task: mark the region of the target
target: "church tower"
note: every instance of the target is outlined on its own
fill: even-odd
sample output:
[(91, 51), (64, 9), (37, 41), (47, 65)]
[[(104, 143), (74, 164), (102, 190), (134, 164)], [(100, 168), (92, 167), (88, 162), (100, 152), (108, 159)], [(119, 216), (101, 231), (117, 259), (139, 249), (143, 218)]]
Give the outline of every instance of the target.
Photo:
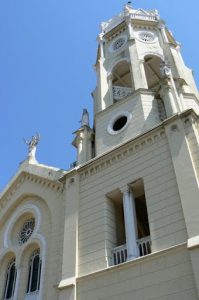
[(88, 111), (84, 108), (80, 127), (75, 133), (73, 144), (77, 149), (77, 163), (72, 165), (68, 171), (40, 164), (36, 158), (36, 148), (40, 138), (39, 133), (29, 141), (25, 141), (28, 147), (28, 158), (21, 163), (18, 171), (0, 195), (0, 298), (4, 300), (122, 300), (199, 300), (199, 96), (191, 70), (185, 66), (180, 53), (180, 46), (166, 27), (156, 10), (134, 9), (129, 2), (121, 13), (101, 25), (101, 31), (98, 38), (99, 43), (96, 64), (97, 86), (93, 93), (94, 109), (94, 127), (90, 127)]
[(99, 45), (96, 64), (95, 66), (97, 75), (97, 87), (93, 93), (94, 103), (95, 134), (95, 151), (96, 155), (101, 154), (130, 139), (144, 133), (168, 118), (187, 109), (192, 108), (199, 113), (198, 102), (198, 92), (193, 78), (192, 71), (186, 67), (181, 56), (179, 43), (174, 38), (161, 19), (157, 11), (136, 10), (128, 3), (124, 8), (123, 12), (117, 16), (101, 24), (101, 32), (98, 37)]

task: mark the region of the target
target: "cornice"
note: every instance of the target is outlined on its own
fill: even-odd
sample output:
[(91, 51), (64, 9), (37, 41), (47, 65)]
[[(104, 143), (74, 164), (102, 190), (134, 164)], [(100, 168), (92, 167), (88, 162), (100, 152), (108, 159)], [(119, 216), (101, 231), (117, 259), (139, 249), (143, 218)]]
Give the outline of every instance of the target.
[(110, 41), (127, 29), (126, 22), (124, 21), (122, 22), (115, 27), (113, 28), (105, 34), (104, 33), (104, 38), (108, 41)]
[(165, 126), (166, 126), (180, 119), (181, 119), (186, 127), (187, 118), (188, 119), (193, 122), (199, 119), (198, 115), (194, 111), (193, 109), (189, 109), (181, 113), (178, 113), (163, 121), (163, 122), (144, 133), (141, 134), (128, 141), (113, 148), (107, 152), (100, 155), (82, 165), (77, 167), (76, 169), (80, 175), (80, 182), (91, 176), (95, 174), (128, 157), (134, 155), (143, 150), (149, 146), (156, 143), (161, 140), (165, 138), (166, 134), (165, 133)]
[(11, 185), (9, 188), (9, 185), (5, 192), (1, 195), (0, 202), (0, 213), (4, 207), (9, 203), (11, 199), (24, 182), (31, 182), (31, 183), (39, 185), (43, 187), (47, 187), (49, 189), (58, 193), (62, 193), (63, 191), (63, 185), (61, 182), (57, 181), (50, 180), (27, 172), (21, 172), (17, 178)]
[(199, 100), (197, 96), (195, 95), (197, 94), (191, 93), (183, 93), (183, 96), (188, 99), (189, 97), (190, 99), (190, 97), (195, 99), (199, 105)]
[(113, 149), (107, 153), (101, 155), (94, 160), (88, 164), (81, 167), (80, 165), (79, 169), (80, 177), (80, 181), (82, 181), (91, 176), (101, 171), (122, 160), (138, 153), (139, 152), (165, 138), (166, 134), (165, 136), (164, 128), (160, 125), (154, 129), (147, 132), (125, 143), (116, 148)]
[(118, 107), (125, 105), (123, 104), (127, 102), (131, 99), (144, 94), (145, 95), (153, 95), (156, 93), (147, 89), (141, 88), (140, 88), (136, 90), (131, 94), (127, 96), (121, 100), (114, 103), (109, 106), (101, 111), (97, 112), (95, 115), (95, 119), (100, 115), (106, 114), (107, 112), (112, 110), (114, 108), (115, 111), (115, 108), (120, 108)]

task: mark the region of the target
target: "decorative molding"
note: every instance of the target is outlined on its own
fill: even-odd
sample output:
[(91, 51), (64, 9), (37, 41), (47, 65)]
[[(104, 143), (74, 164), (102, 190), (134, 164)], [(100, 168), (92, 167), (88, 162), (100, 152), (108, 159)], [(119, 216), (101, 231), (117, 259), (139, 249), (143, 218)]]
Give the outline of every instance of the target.
[(152, 22), (152, 24), (157, 23), (158, 23), (160, 18), (157, 10), (145, 10), (141, 9), (135, 10), (136, 9), (132, 9), (127, 13), (127, 15), (125, 11), (116, 16), (115, 16), (107, 21), (101, 23), (102, 33), (103, 31), (106, 35), (107, 34), (117, 27), (122, 24), (128, 19), (142, 21)]
[(192, 126), (192, 125), (196, 127), (197, 129), (198, 125), (198, 118), (197, 120), (194, 116), (190, 115), (192, 116), (185, 117), (183, 120), (184, 124), (184, 128), (188, 128)]
[(7, 248), (12, 244), (10, 240), (10, 234), (12, 230), (14, 225), (16, 222), (23, 214), (28, 213), (32, 213), (34, 216), (36, 221), (35, 223), (35, 227), (32, 236), (33, 238), (36, 233), (37, 233), (40, 227), (41, 223), (41, 214), (39, 208), (35, 205), (31, 204), (27, 204), (20, 207), (18, 207), (16, 211), (15, 211), (6, 227), (6, 229), (4, 233), (4, 247)]
[(119, 50), (123, 49), (128, 40), (127, 35), (123, 35), (125, 34), (121, 35), (117, 38), (118, 39), (113, 40), (109, 47), (109, 52), (112, 53), (118, 52)]
[(163, 62), (165, 59), (164, 55), (159, 53), (158, 51), (160, 50), (154, 49), (154, 51), (149, 51), (142, 53), (142, 55), (140, 57), (141, 60), (144, 60), (146, 56), (150, 56), (150, 55), (159, 57)]
[(108, 32), (104, 37), (106, 38), (107, 42), (110, 42), (114, 39), (118, 37), (127, 30), (127, 27), (125, 23), (124, 23), (122, 27), (120, 26), (119, 26), (116, 28), (115, 28), (113, 32), (112, 31), (110, 36)]
[[(127, 111), (120, 111), (114, 115), (109, 122), (107, 129), (107, 132), (112, 135), (116, 135), (122, 132), (122, 131), (126, 129), (129, 124), (131, 119), (132, 119), (132, 114)], [(114, 123), (120, 118), (123, 118), (121, 117), (126, 117), (126, 123), (123, 127), (118, 130), (113, 130)]]
[(153, 144), (165, 138), (165, 134), (164, 130), (160, 130), (160, 131), (153, 134), (150, 137), (146, 135), (144, 138), (143, 136), (133, 140), (134, 141), (127, 142), (128, 144), (123, 145), (118, 149), (112, 150), (111, 153), (106, 154), (106, 159), (101, 157), (99, 158), (101, 162), (95, 161), (93, 161), (91, 165), (83, 167), (87, 169), (81, 172), (81, 169), (80, 171), (80, 181), (82, 181), (107, 168), (114, 164), (123, 160), (143, 150)]
[(51, 181), (48, 179), (40, 177), (39, 176), (24, 172), (22, 172), (16, 180), (11, 185), (9, 189), (4, 193), (0, 199), (0, 213), (2, 211), (13, 196), (21, 186), (24, 182), (27, 182), (39, 185), (43, 187), (46, 187), (54, 191), (61, 193), (63, 192), (63, 185), (61, 182), (55, 181)]
[(108, 71), (108, 76), (112, 75), (113, 70), (119, 63), (124, 62), (130, 63), (130, 59), (128, 57), (124, 57), (116, 61), (114, 61), (114, 62), (110, 67)]
[(138, 31), (137, 34), (137, 39), (142, 42), (147, 43), (156, 43), (157, 41), (157, 37), (154, 32), (148, 31)]

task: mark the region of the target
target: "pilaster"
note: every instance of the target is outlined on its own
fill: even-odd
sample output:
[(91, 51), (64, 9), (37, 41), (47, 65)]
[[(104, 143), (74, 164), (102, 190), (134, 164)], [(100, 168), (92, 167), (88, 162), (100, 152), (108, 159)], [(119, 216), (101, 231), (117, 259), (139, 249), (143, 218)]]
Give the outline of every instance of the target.
[(199, 235), (199, 190), (198, 181), (196, 173), (190, 151), (183, 124), (182, 120), (176, 116), (175, 120), (166, 125), (165, 126), (166, 133), (168, 140), (172, 159), (177, 182), (182, 205), (182, 207), (186, 224), (188, 236), (189, 239)]
[(166, 34), (165, 25), (163, 22), (160, 22), (159, 27), (163, 41), (164, 43), (168, 44), (169, 42)]
[[(189, 250), (191, 261), (193, 271), (198, 294), (199, 297), (199, 272), (198, 268), (199, 254), (199, 185), (197, 176), (188, 142), (184, 128), (183, 121), (177, 116), (176, 119), (168, 125), (165, 126), (167, 136), (169, 144), (174, 168), (180, 196), (184, 216), (187, 230), (188, 236), (187, 246)], [(195, 133), (195, 139), (197, 136)]]
[(143, 60), (140, 60), (138, 56), (137, 46), (135, 40), (136, 39), (133, 39), (129, 40), (129, 53), (131, 69), (132, 74), (133, 78), (134, 88), (136, 90), (141, 88), (146, 89), (148, 88), (145, 72), (143, 72), (144, 64)]
[(61, 280), (58, 285), (59, 293), (59, 299), (76, 300), (76, 281), (78, 266), (78, 216), (79, 194), (79, 178), (77, 174), (72, 174), (74, 175), (67, 179), (65, 185), (65, 222), (64, 227), (63, 248), (62, 269)]
[(108, 106), (109, 100), (108, 90), (107, 73), (106, 69), (104, 67), (104, 58), (100, 58), (96, 66), (97, 74), (97, 81), (99, 105), (99, 111), (103, 110)]
[(172, 88), (170, 84), (167, 80), (165, 80), (162, 85), (162, 89), (160, 93), (163, 99), (165, 107), (167, 117), (169, 117), (177, 113), (178, 111), (175, 101), (172, 91)]

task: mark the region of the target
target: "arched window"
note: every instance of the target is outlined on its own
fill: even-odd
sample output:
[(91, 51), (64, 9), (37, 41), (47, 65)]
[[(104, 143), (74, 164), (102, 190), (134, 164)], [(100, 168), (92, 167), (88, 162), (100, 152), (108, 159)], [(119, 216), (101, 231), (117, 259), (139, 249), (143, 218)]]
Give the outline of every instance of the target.
[(132, 94), (133, 93), (132, 82), (130, 67), (129, 63), (125, 61), (121, 61), (116, 65), (112, 71), (112, 80), (113, 98), (114, 102), (122, 99)]
[(4, 293), (4, 300), (8, 299), (12, 299), (13, 295), (14, 295), (15, 285), (16, 280), (17, 272), (15, 265), (15, 258), (13, 258), (9, 263), (7, 268), (6, 281)]
[(147, 55), (145, 58), (145, 62), (144, 64), (147, 82), (149, 90), (153, 91), (155, 93), (155, 97), (159, 114), (159, 117), (162, 122), (166, 117), (166, 112), (164, 102), (161, 96), (162, 80), (163, 79), (160, 66), (163, 62), (163, 61), (160, 57), (153, 55)]
[(40, 283), (41, 265), (40, 250), (38, 249), (34, 251), (33, 252), (30, 258), (29, 267), (28, 282), (27, 289), (27, 293), (30, 293), (38, 291), (40, 288)]

